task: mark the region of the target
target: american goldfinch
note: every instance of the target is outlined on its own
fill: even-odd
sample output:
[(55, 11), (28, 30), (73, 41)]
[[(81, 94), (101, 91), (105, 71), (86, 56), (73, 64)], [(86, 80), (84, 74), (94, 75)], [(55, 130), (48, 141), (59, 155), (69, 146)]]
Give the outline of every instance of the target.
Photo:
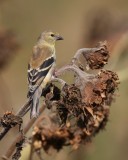
[(28, 98), (30, 98), (32, 100), (30, 117), (32, 118), (36, 117), (34, 118), (38, 117), (39, 113), (39, 100), (41, 96), (43, 90), (50, 81), (54, 71), (54, 69), (56, 62), (55, 46), (55, 42), (58, 40), (63, 40), (63, 38), (58, 34), (52, 33), (54, 32), (48, 32), (46, 31), (42, 33), (38, 39), (36, 44), (33, 48), (33, 51), (32, 56), (28, 65), (28, 81), (29, 85)]

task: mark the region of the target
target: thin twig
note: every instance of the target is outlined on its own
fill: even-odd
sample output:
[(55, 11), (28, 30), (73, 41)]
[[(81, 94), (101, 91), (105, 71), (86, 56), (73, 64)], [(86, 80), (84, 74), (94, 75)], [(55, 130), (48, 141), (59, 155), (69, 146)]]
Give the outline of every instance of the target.
[[(22, 135), (23, 134), (19, 133), (8, 149), (5, 154), (2, 158), (4, 160), (5, 160), (11, 157), (12, 153), (14, 152), (16, 143), (21, 140), (22, 136)], [(26, 134), (35, 122), (35, 121), (38, 119), (34, 118), (30, 120), (27, 124), (24, 129), (24, 134)], [(40, 109), (40, 113), (42, 113), (44, 111), (45, 107), (44, 103)]]
[(62, 89), (65, 85), (67, 83), (63, 80), (59, 78), (57, 78), (53, 76), (51, 80), (51, 82), (59, 82), (61, 85), (61, 87)]
[(67, 71), (71, 71), (75, 73), (77, 76), (85, 79), (85, 76), (87, 81), (89, 77), (89, 79), (95, 76), (93, 75), (95, 74), (90, 74), (83, 71), (79, 69), (79, 67), (74, 64), (72, 65), (67, 65), (63, 67), (58, 70), (57, 71), (55, 74), (57, 76), (59, 76), (63, 74)]

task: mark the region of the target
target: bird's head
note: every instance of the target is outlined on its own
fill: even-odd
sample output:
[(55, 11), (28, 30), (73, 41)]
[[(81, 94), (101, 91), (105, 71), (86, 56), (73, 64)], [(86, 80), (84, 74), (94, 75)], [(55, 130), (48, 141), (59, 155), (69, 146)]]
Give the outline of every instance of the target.
[(43, 42), (44, 41), (52, 45), (54, 45), (57, 40), (63, 40), (63, 36), (62, 38), (58, 33), (54, 33), (49, 31), (46, 31), (42, 33), (41, 34), (39, 38), (40, 39), (38, 40)]

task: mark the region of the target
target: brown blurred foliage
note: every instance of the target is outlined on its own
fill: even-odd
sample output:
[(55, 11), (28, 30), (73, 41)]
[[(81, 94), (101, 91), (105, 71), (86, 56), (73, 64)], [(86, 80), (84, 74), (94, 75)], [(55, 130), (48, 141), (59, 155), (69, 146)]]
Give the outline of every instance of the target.
[(7, 65), (11, 60), (17, 52), (17, 51), (19, 48), (19, 42), (18, 44), (17, 39), (15, 35), (11, 30), (1, 29), (0, 30), (0, 69), (1, 69)]
[[(84, 34), (83, 42), (86, 42), (86, 44), (93, 45), (98, 41), (106, 40), (111, 42), (112, 47), (114, 47), (114, 45), (120, 38), (120, 36), (128, 30), (128, 17), (126, 14), (122, 14), (118, 16), (115, 14), (119, 14), (117, 13), (115, 13), (111, 10), (107, 8), (101, 7), (89, 11), (86, 18), (86, 22), (85, 25), (88, 25), (86, 32)], [(93, 13), (93, 14), (90, 13), (94, 12)]]

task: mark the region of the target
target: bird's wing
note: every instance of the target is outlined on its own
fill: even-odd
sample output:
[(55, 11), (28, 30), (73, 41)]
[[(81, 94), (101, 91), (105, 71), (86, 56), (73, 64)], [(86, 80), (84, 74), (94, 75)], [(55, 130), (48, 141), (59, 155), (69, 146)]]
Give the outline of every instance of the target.
[(46, 47), (40, 48), (36, 48), (35, 46), (33, 53), (33, 55), (31, 59), (29, 64), (28, 65), (28, 78), (29, 88), (28, 97), (31, 97), (34, 93), (36, 88), (38, 87), (45, 77), (54, 63), (55, 62), (54, 53), (53, 55), (53, 50), (51, 50), (51, 48)]

